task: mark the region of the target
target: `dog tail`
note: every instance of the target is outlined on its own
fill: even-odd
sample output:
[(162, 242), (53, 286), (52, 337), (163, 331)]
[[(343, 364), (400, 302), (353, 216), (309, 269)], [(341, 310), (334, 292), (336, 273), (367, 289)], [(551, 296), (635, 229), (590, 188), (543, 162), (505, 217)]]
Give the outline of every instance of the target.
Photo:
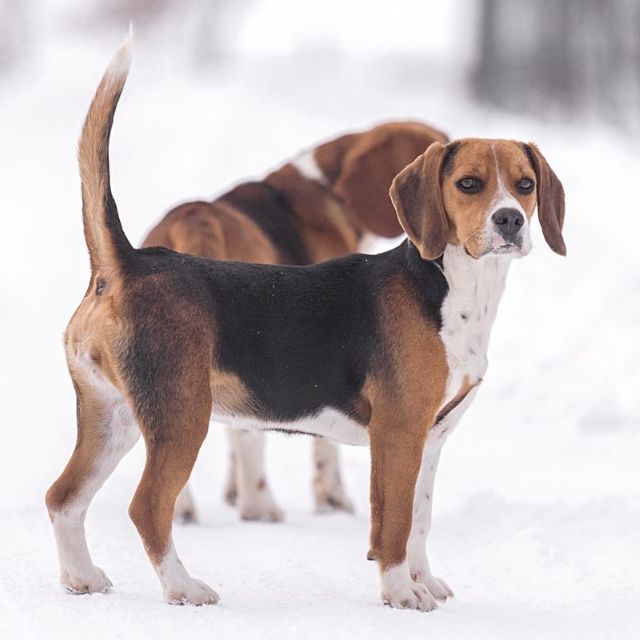
[(123, 231), (110, 185), (109, 146), (110, 135), (115, 111), (130, 69), (132, 31), (113, 56), (100, 82), (86, 117), (79, 142), (78, 154), (81, 178), (84, 233), (90, 256), (92, 274), (100, 273), (119, 272), (127, 261), (134, 256), (135, 251)]

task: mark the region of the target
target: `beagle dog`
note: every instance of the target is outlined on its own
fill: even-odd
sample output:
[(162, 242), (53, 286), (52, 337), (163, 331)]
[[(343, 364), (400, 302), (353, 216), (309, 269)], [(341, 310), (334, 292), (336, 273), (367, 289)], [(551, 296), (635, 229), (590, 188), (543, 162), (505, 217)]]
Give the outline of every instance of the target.
[[(360, 133), (351, 133), (321, 144), (267, 175), (262, 181), (244, 182), (210, 202), (189, 202), (172, 209), (149, 233), (142, 247), (162, 246), (181, 252), (202, 257), (268, 264), (305, 265), (361, 251), (374, 236), (394, 238), (403, 232), (387, 192), (395, 175), (434, 142), (449, 142), (445, 134), (420, 122), (389, 122)], [(264, 437), (262, 433), (245, 429), (227, 428), (231, 454), (230, 473), (225, 492), (226, 502), (238, 505), (241, 518), (247, 520), (282, 521), (283, 513), (270, 492), (264, 465)], [(317, 511), (341, 510), (352, 511), (352, 505), (343, 488), (337, 449), (330, 440), (314, 437), (314, 468), (313, 489)], [(176, 501), (175, 519), (185, 522), (196, 520), (196, 508), (187, 485)]]
[(89, 286), (65, 333), (65, 349), (77, 397), (78, 442), (64, 471), (48, 491), (46, 501), (58, 548), (62, 584), (73, 593), (104, 591), (112, 586), (108, 578), (91, 560), (84, 534), (84, 515), (95, 494), (141, 433), (146, 445), (147, 463), (129, 510), (169, 603), (214, 604), (219, 595), (187, 572), (172, 542), (172, 519), (176, 498), (186, 483), (213, 416), (218, 422), (323, 436), (350, 444), (371, 445), (371, 533), (368, 557), (379, 564), (384, 604), (427, 611), (453, 594), (447, 584), (433, 575), (424, 547), (430, 526), (434, 478), (442, 445), (474, 397), (486, 370), (489, 334), (512, 259), (527, 255), (531, 249), (530, 226), (536, 204), (545, 239), (555, 252), (565, 255), (563, 238), (564, 194), (559, 180), (535, 145), (505, 140), (465, 139), (432, 145), (394, 178), (390, 193), (407, 240), (397, 248), (379, 255), (357, 254), (310, 266), (266, 265), (204, 259), (161, 248), (134, 249), (124, 234), (110, 187), (108, 144), (114, 113), (128, 73), (130, 54), (127, 42), (116, 53), (97, 90), (86, 119), (79, 144), (84, 230), (92, 268)]

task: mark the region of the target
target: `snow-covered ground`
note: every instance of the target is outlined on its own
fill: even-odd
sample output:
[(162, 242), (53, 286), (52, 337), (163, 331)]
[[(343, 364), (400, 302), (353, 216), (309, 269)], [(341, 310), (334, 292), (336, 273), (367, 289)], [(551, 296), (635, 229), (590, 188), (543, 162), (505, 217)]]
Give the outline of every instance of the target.
[(196, 75), (183, 69), (157, 39), (137, 42), (133, 71), (116, 119), (112, 148), (113, 186), (127, 234), (136, 242), (171, 204), (186, 198), (210, 196), (243, 177), (256, 175), (318, 139), (385, 119), (408, 117), (425, 119), (453, 134), (508, 137), (536, 141), (564, 183), (567, 194), (566, 260), (553, 255), (537, 232), (535, 252), (513, 266), (493, 334), (489, 371), (477, 400), (445, 448), (439, 473), (430, 551), (435, 571), (452, 585), (457, 597), (429, 615), (381, 607), (376, 567), (365, 560), (368, 534), (368, 450), (343, 447), (346, 480), (357, 515), (312, 515), (309, 440), (299, 437), (270, 436), (268, 454), (271, 483), (288, 519), (281, 525), (241, 523), (221, 499), (227, 447), (221, 429), (213, 424), (192, 478), (203, 524), (176, 529), (176, 543), (188, 568), (222, 594), (218, 607), (170, 607), (162, 602), (160, 590), (126, 510), (143, 465), (143, 446), (137, 445), (96, 498), (87, 518), (88, 541), (96, 563), (107, 571), (115, 586), (111, 594), (73, 597), (58, 588), (55, 545), (43, 502), (43, 494), (65, 465), (75, 441), (74, 398), (61, 347), (61, 332), (87, 286), (88, 262), (82, 234), (75, 143), (86, 107), (118, 37), (43, 39), (35, 62), (0, 84), (0, 216), (3, 242), (0, 254), (0, 387), (2, 394), (0, 472), (0, 638), (44, 637), (141, 638), (188, 637), (249, 638), (509, 638), (640, 638), (640, 366), (640, 228), (636, 192), (640, 163), (637, 146), (617, 134), (592, 127), (543, 124), (473, 106), (456, 87), (444, 92), (421, 80), (435, 70), (414, 59), (370, 62), (326, 56), (297, 60), (244, 58), (218, 74)]

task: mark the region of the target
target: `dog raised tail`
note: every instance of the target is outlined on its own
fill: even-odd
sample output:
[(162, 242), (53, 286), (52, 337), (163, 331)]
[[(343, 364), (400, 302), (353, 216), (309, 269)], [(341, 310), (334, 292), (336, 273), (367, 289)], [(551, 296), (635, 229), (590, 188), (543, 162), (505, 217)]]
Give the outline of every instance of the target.
[(92, 274), (106, 275), (121, 272), (124, 265), (134, 255), (135, 251), (123, 231), (110, 185), (109, 143), (114, 114), (128, 75), (131, 61), (131, 49), (132, 33), (114, 54), (101, 80), (87, 114), (81, 134), (78, 153), (82, 188), (84, 234), (89, 251)]

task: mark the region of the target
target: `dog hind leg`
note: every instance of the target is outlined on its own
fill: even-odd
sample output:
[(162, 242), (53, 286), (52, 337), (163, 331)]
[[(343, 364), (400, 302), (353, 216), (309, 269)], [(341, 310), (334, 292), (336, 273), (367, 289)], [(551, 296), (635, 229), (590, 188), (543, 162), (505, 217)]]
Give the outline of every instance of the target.
[[(178, 375), (176, 379), (166, 380), (164, 402), (160, 407), (154, 402), (138, 405), (147, 407), (146, 411), (140, 411), (140, 426), (147, 448), (147, 460), (142, 477), (129, 509), (130, 516), (142, 539), (145, 549), (160, 580), (165, 598), (171, 604), (216, 604), (219, 599), (218, 594), (204, 583), (191, 577), (178, 557), (172, 538), (172, 521), (177, 497), (185, 486), (207, 432), (211, 410), (211, 392), (206, 369), (201, 369), (200, 375), (193, 375), (187, 380)], [(162, 380), (162, 376), (157, 376), (155, 380)]]
[[(132, 447), (139, 437), (139, 431), (129, 407), (121, 396), (100, 394), (98, 390), (76, 375), (77, 412), (78, 430), (76, 447), (64, 471), (47, 492), (46, 502), (53, 528), (58, 550), (61, 582), (69, 592), (78, 594), (107, 591), (112, 585), (104, 572), (93, 564), (87, 545), (84, 527), (85, 515), (92, 499), (123, 457)], [(103, 390), (110, 385), (103, 381)]]

